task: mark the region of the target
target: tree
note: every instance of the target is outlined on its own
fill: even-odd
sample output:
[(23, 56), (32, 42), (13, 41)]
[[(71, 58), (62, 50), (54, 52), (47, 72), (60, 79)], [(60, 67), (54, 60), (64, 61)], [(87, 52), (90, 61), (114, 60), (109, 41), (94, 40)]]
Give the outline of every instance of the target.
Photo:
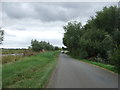
[(73, 21), (75, 22), (70, 22), (65, 26), (63, 27), (65, 31), (63, 41), (63, 43), (72, 54), (76, 56), (78, 55), (78, 53), (76, 49), (79, 47), (78, 40), (79, 42), (79, 38), (81, 34), (80, 35), (80, 31), (82, 27), (81, 23), (79, 22)]
[[(65, 26), (63, 27), (65, 31), (63, 39), (63, 43), (67, 48), (70, 54), (74, 56), (76, 56), (82, 58), (90, 58), (95, 57), (95, 58), (99, 57), (106, 62), (107, 61), (111, 62), (109, 58), (111, 56), (114, 55), (113, 57), (116, 56), (113, 53), (114, 51), (114, 53), (118, 52), (118, 48), (115, 47), (118, 47), (120, 44), (120, 37), (119, 39), (120, 33), (120, 8), (118, 8), (115, 6), (112, 6), (108, 7), (104, 7), (103, 10), (96, 12), (96, 16), (95, 17), (91, 17), (90, 21), (89, 19), (86, 25), (82, 26), (80, 22), (70, 22)], [(114, 59), (110, 59), (113, 60), (114, 63)]]
[(0, 28), (0, 43), (1, 45), (3, 40), (4, 34), (4, 30), (1, 29), (1, 26)]
[(96, 16), (95, 17), (91, 17), (91, 20), (88, 20), (88, 22), (85, 26), (86, 29), (89, 28), (93, 27), (98, 29), (103, 30), (109, 33), (110, 34), (117, 29), (118, 29), (118, 26), (120, 26), (120, 23), (118, 23), (120, 19), (120, 15), (119, 17), (120, 13), (119, 15), (120, 11), (116, 6), (111, 6), (109, 7), (104, 7), (103, 10), (96, 12)]
[(116, 66), (115, 68), (119, 71), (120, 71), (120, 45), (118, 46), (114, 49), (113, 53), (111, 53), (110, 57), (109, 55), (110, 62)]
[(119, 31), (118, 29), (114, 31), (112, 36), (115, 44), (118, 46), (120, 45), (120, 29)]
[(43, 41), (40, 42), (35, 39), (36, 40), (31, 40), (31, 47), (33, 51), (40, 51), (44, 49), (45, 50), (53, 50), (53, 46), (47, 42)]
[(43, 46), (39, 44), (39, 42), (35, 39), (36, 40), (31, 40), (31, 46), (33, 51), (39, 51), (43, 49)]
[(59, 50), (59, 48), (60, 47), (56, 46), (55, 45), (54, 50)]

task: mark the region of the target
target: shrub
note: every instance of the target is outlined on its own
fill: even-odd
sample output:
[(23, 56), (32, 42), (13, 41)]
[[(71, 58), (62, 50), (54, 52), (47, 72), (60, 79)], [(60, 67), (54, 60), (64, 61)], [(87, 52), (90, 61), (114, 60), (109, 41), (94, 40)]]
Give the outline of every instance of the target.
[(109, 58), (111, 63), (114, 64), (116, 69), (118, 69), (119, 72), (120, 70), (120, 45), (115, 49), (114, 50), (114, 51), (110, 56)]

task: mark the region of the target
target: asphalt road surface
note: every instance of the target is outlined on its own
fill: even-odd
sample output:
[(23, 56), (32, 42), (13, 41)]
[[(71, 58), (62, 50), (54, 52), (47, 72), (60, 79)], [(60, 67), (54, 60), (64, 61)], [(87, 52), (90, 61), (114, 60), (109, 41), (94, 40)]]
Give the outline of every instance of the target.
[(118, 88), (118, 76), (112, 73), (100, 68), (90, 64), (86, 63), (76, 60), (65, 54), (60, 54), (59, 56), (59, 60), (55, 70), (54, 71), (52, 76), (50, 80), (49, 81), (47, 88)]

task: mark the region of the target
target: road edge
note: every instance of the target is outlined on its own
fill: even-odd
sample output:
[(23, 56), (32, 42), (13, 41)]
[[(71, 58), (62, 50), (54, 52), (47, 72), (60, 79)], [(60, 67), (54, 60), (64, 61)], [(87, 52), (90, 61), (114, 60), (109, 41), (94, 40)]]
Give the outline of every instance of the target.
[(45, 88), (50, 88), (49, 85), (50, 87), (50, 82), (53, 77), (55, 74), (57, 68), (59, 57), (60, 54), (58, 54), (58, 57), (56, 59), (57, 61), (55, 66), (54, 67), (53, 71), (52, 71), (50, 76), (45, 86)]
[(91, 65), (102, 69), (111, 73), (115, 75), (119, 75), (119, 74), (114, 72), (102, 67), (98, 66), (94, 64), (89, 63), (78, 59), (75, 59), (84, 63), (90, 64)]

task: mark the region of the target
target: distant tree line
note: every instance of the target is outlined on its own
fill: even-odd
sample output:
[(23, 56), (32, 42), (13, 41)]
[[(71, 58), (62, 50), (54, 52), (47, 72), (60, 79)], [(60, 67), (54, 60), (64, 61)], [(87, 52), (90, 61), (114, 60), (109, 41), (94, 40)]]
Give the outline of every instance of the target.
[(34, 51), (39, 51), (46, 50), (50, 51), (48, 50), (59, 50), (59, 47), (55, 46), (55, 47), (48, 42), (44, 41), (40, 41), (40, 42), (35, 39), (36, 40), (31, 40), (31, 46), (28, 48), (30, 48)]
[(75, 22), (77, 21), (71, 22), (70, 22), (66, 25), (63, 27), (65, 31), (63, 41), (64, 44), (67, 48), (71, 55), (77, 57), (85, 59), (90, 59), (96, 61), (100, 61), (106, 63), (108, 63), (116, 65), (117, 68), (120, 67), (120, 8), (119, 8), (115, 6), (111, 6), (109, 7), (104, 7), (103, 10), (96, 12), (96, 13), (95, 17), (91, 17), (91, 19), (87, 21), (87, 24), (83, 26), (82, 25), (80, 22)]

